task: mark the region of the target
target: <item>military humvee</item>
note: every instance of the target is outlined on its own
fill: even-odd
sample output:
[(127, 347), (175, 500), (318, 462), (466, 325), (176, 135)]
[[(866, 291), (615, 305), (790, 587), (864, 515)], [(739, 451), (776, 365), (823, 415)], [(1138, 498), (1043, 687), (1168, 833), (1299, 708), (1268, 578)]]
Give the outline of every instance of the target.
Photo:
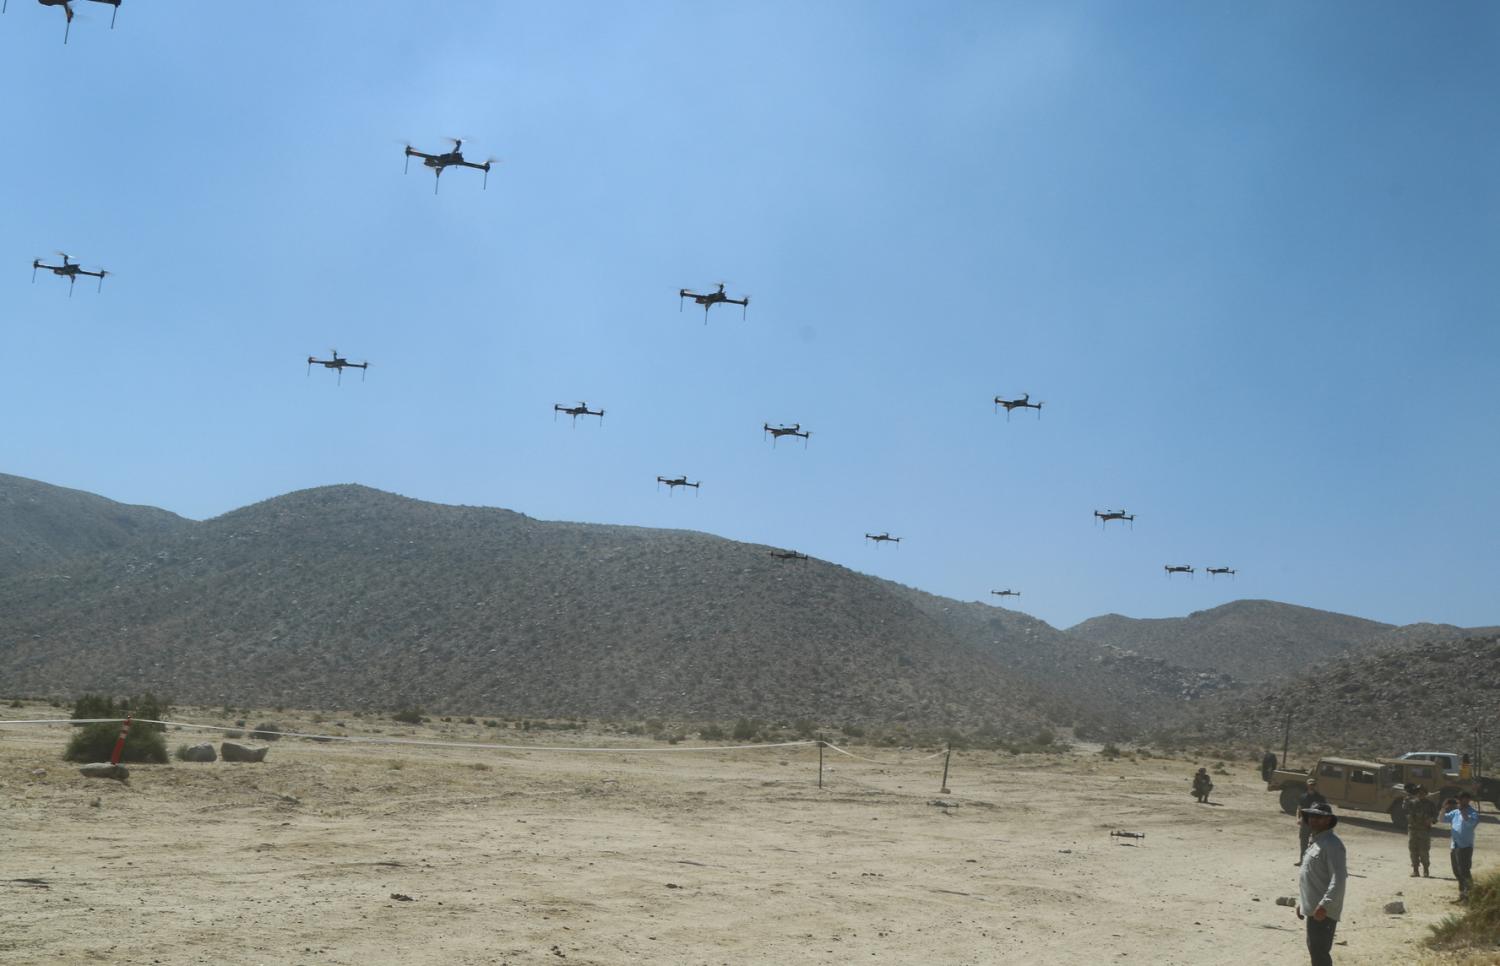
[(1288, 814), (1295, 814), (1300, 797), (1305, 793), (1308, 778), (1317, 777), (1319, 791), (1334, 808), (1386, 813), (1397, 828), (1405, 830), (1406, 823), (1404, 786), (1408, 783), (1419, 784), (1428, 789), (1430, 796), (1437, 804), (1467, 788), (1474, 795), (1477, 791), (1473, 782), (1461, 782), (1446, 776), (1438, 764), (1425, 760), (1382, 759), (1372, 761), (1324, 757), (1307, 773), (1278, 768), (1268, 779), (1268, 790), (1279, 792), (1280, 807)]

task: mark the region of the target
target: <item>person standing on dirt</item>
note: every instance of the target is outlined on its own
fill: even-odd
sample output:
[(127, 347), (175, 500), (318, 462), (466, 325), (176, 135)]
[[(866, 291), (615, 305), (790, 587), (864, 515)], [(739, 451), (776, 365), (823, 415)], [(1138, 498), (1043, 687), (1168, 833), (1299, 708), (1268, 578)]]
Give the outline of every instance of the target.
[(1310, 829), (1311, 840), (1302, 860), (1299, 878), (1299, 903), (1295, 910), (1299, 920), (1306, 920), (1306, 942), (1313, 966), (1332, 966), (1331, 953), (1337, 922), (1341, 916), (1347, 878), (1347, 859), (1344, 845), (1332, 830), (1339, 820), (1325, 801), (1299, 809), (1299, 820)]
[(1405, 807), (1408, 835), (1409, 855), (1412, 867), (1411, 877), (1420, 875), (1430, 878), (1430, 858), (1431, 828), (1438, 818), (1438, 806), (1427, 797), (1427, 790), (1419, 784), (1408, 784), (1404, 787), (1407, 794)]
[(1325, 797), (1317, 791), (1317, 780), (1314, 776), (1307, 779), (1307, 790), (1298, 801), (1299, 845), (1299, 858), (1294, 864), (1300, 866), (1303, 862), (1303, 856), (1307, 849), (1311, 833), (1308, 824), (1301, 819), (1302, 811), (1316, 804), (1327, 804)]
[(1200, 767), (1192, 779), (1192, 794), (1199, 803), (1207, 803), (1209, 794), (1212, 790), (1213, 786), (1211, 779), (1205, 768)]
[(1261, 763), (1261, 772), (1263, 781), (1269, 781), (1272, 773), (1275, 771), (1278, 763), (1276, 755), (1268, 750), (1263, 757)]
[(1441, 820), (1449, 823), (1451, 827), (1450, 840), (1450, 859), (1452, 870), (1459, 884), (1460, 895), (1456, 902), (1467, 902), (1472, 884), (1472, 863), (1475, 833), (1479, 817), (1477, 810), (1472, 808), (1470, 792), (1462, 791), (1456, 799), (1450, 798), (1444, 802)]

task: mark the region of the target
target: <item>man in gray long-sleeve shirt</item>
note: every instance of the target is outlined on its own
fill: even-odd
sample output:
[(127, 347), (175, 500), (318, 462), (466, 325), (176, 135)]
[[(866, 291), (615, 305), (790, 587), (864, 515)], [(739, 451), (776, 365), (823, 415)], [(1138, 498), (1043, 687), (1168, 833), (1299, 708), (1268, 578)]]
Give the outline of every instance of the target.
[(1332, 831), (1338, 820), (1328, 803), (1316, 803), (1300, 810), (1299, 817), (1309, 828), (1311, 839), (1303, 858), (1299, 880), (1299, 904), (1296, 911), (1299, 919), (1307, 919), (1307, 946), (1313, 966), (1332, 966), (1331, 951), (1337, 922), (1341, 915), (1347, 877), (1346, 851), (1343, 843)]

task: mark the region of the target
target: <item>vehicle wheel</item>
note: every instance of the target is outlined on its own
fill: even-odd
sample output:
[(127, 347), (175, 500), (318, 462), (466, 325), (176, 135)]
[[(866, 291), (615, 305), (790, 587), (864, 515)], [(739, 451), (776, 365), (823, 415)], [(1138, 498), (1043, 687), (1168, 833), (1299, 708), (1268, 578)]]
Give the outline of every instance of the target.
[(1394, 827), (1401, 831), (1406, 831), (1408, 826), (1405, 804), (1403, 800), (1396, 800), (1390, 807), (1389, 816)]
[(1300, 796), (1296, 787), (1288, 786), (1282, 789), (1280, 793), (1280, 807), (1287, 815), (1295, 815), (1297, 812), (1297, 807)]

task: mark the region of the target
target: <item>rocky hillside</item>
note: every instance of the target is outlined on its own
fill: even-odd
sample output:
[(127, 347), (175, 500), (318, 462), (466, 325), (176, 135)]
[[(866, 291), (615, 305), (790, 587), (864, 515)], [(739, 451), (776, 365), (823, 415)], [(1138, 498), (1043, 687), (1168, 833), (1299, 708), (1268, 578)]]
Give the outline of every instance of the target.
[(828, 722), (908, 722), (1029, 733), (1046, 724), (1070, 724), (1078, 706), (1041, 694), (1006, 666), (1000, 651), (975, 649), (890, 585), (822, 561), (778, 561), (763, 548), (690, 532), (542, 522), (506, 510), (432, 505), (355, 485), (299, 491), (181, 529), (163, 530), (112, 554), (70, 560), (66, 580), (45, 579), (35, 570), (0, 581), (0, 678), (11, 692), (45, 694), (152, 688), (188, 702), (371, 708), (419, 705), (430, 711), (546, 715), (810, 718)]
[(23, 571), (50, 566), (68, 558), (120, 549), (140, 540), (184, 531), (192, 526), (192, 522), (166, 511), (151, 507), (123, 505), (96, 495), (0, 473), (0, 579)]
[(1441, 640), (1423, 640), (1347, 657), (1312, 669), (1295, 681), (1262, 685), (1244, 694), (1195, 706), (1181, 734), (1208, 741), (1247, 742), (1280, 748), (1286, 712), (1291, 711), (1294, 744), (1315, 754), (1389, 756), (1412, 750), (1470, 751), (1477, 727), (1486, 730), (1485, 759), (1493, 764), (1487, 771), (1500, 774), (1500, 726), (1500, 687), (1500, 634)]
[(1112, 614), (1087, 620), (1067, 630), (1068, 634), (1099, 645), (1111, 645), (1125, 651), (1195, 669), (1226, 674), (1242, 681), (1255, 682), (1293, 675), (1306, 666), (1324, 661), (1353, 648), (1365, 647), (1395, 629), (1390, 624), (1267, 600), (1240, 600), (1182, 618), (1134, 619)]

